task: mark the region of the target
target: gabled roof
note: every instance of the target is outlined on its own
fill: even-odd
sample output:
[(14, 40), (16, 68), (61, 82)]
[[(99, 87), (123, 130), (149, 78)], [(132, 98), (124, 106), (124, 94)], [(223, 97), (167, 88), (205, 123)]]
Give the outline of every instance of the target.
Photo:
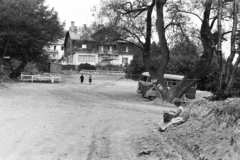
[(68, 37), (69, 38), (72, 40), (80, 40), (80, 36), (77, 32), (67, 31), (65, 36), (64, 45), (65, 47), (66, 45)]

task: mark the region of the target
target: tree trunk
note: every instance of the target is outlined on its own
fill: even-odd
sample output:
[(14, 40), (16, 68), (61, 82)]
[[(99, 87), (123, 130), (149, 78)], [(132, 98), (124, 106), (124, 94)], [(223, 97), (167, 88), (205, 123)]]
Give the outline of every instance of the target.
[(4, 72), (4, 66), (2, 69), (2, 65), (5, 65), (3, 64), (4, 60), (4, 57), (6, 53), (9, 42), (9, 38), (8, 37), (7, 43), (5, 47), (4, 52), (1, 59), (0, 60), (0, 73), (3, 72)]
[(233, 60), (235, 56), (236, 52), (235, 44), (236, 42), (236, 37), (237, 23), (238, 19), (237, 18), (237, 12), (238, 2), (239, 4), (238, 0), (234, 0), (233, 5), (233, 27), (231, 37), (231, 53), (227, 60), (226, 71), (225, 75), (226, 75), (225, 81), (226, 87), (224, 91), (228, 91), (231, 87), (233, 80), (233, 78), (231, 81), (231, 77), (234, 77), (233, 73), (234, 74), (235, 74), (234, 71), (235, 73), (234, 69), (231, 70)]
[(240, 60), (240, 56), (239, 56), (236, 61), (231, 72), (231, 74), (229, 80), (229, 81), (226, 87), (226, 91), (230, 91), (229, 90), (231, 87), (234, 81), (236, 71), (238, 67)]
[(184, 78), (177, 86), (171, 89), (172, 94), (172, 98), (176, 97), (180, 97), (190, 89), (191, 87), (192, 86), (198, 82), (204, 74), (208, 68), (212, 60), (213, 54), (215, 49), (215, 45), (216, 45), (213, 40), (213, 35), (212, 37), (211, 29), (209, 23), (209, 19), (211, 10), (212, 0), (207, 0), (205, 4), (205, 8), (204, 15), (200, 32), (202, 44), (204, 49), (203, 54), (197, 64), (195, 69), (192, 71), (186, 76)]
[(26, 58), (22, 58), (22, 61), (20, 65), (10, 74), (10, 78), (12, 79), (16, 79), (21, 73), (24, 69), (27, 64), (27, 59)]
[(159, 84), (162, 86), (162, 90), (158, 91), (161, 93), (161, 97), (166, 101), (171, 102), (172, 99), (170, 95), (169, 97), (169, 91), (164, 81), (164, 76), (165, 70), (169, 61), (169, 56), (170, 52), (168, 46), (165, 34), (164, 17), (164, 10), (163, 8), (166, 2), (166, 0), (156, 0), (156, 10), (157, 18), (156, 25), (158, 33), (159, 42), (161, 49), (162, 54), (160, 58), (159, 56), (159, 64), (156, 76), (157, 78), (157, 84)]
[(197, 64), (196, 68), (186, 76), (184, 78), (179, 84), (173, 87), (168, 91), (168, 90), (165, 86), (163, 78), (164, 72), (169, 60), (169, 50), (166, 39), (165, 35), (163, 13), (163, 7), (166, 1), (162, 0), (158, 0), (156, 1), (157, 17), (157, 27), (159, 40), (162, 52), (163, 55), (162, 55), (159, 67), (158, 74), (158, 83), (160, 83), (163, 87), (163, 93), (162, 91), (163, 96), (162, 96), (166, 101), (171, 102), (175, 97), (179, 98), (183, 96), (183, 94), (187, 92), (204, 74), (208, 68), (211, 62), (215, 48), (211, 31), (209, 24), (209, 19), (211, 10), (212, 0), (207, 0), (205, 4), (205, 9), (204, 16), (201, 28), (201, 38), (204, 50), (203, 54)]
[(218, 36), (217, 51), (218, 61), (219, 67), (218, 71), (219, 77), (219, 89), (221, 92), (222, 88), (222, 44), (221, 46), (222, 40), (222, 27), (221, 23), (222, 15), (222, 0), (218, 0)]

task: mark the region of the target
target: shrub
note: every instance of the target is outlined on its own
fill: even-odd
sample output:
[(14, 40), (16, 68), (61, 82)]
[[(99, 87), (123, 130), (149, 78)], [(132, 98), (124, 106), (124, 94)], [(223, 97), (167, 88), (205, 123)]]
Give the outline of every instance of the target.
[(98, 65), (95, 67), (99, 70), (107, 70), (118, 71), (122, 71), (123, 70), (123, 66), (121, 65), (115, 65), (107, 64), (109, 65), (106, 65), (102, 66)]
[(81, 63), (78, 67), (78, 71), (83, 70), (81, 69), (90, 70), (96, 70), (96, 67), (93, 65), (86, 63), (82, 64)]

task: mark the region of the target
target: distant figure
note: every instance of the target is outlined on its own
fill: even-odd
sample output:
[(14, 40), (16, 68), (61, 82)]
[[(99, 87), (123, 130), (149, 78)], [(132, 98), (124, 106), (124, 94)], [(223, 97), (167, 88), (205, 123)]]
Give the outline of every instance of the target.
[(91, 85), (92, 80), (92, 76), (90, 74), (89, 76), (89, 85)]
[(81, 84), (83, 84), (84, 80), (84, 78), (83, 74), (81, 74), (80, 79)]

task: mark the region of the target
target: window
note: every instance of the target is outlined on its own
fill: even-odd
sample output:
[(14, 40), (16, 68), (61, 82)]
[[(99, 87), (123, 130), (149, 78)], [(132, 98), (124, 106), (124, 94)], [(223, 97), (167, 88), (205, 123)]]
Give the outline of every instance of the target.
[(165, 84), (166, 82), (167, 86), (174, 86), (176, 85), (181, 81), (177, 80), (169, 79), (165, 79)]
[(151, 82), (151, 77), (148, 77), (147, 80), (147, 82)]
[(172, 81), (172, 85), (176, 85), (177, 83), (177, 81), (173, 80)]
[(95, 56), (90, 56), (90, 62), (95, 62)]
[(54, 46), (54, 50), (56, 50), (56, 46)]
[(81, 62), (95, 62), (95, 56), (91, 55), (79, 55), (78, 57), (78, 61)]
[(128, 62), (128, 58), (123, 58), (122, 61), (123, 64), (127, 64)]
[(82, 48), (85, 49), (87, 48), (87, 45), (86, 44), (82, 44)]
[(129, 48), (126, 46), (122, 46), (122, 51), (125, 52), (129, 52)]
[(61, 48), (61, 50), (64, 50), (64, 45), (62, 45)]

